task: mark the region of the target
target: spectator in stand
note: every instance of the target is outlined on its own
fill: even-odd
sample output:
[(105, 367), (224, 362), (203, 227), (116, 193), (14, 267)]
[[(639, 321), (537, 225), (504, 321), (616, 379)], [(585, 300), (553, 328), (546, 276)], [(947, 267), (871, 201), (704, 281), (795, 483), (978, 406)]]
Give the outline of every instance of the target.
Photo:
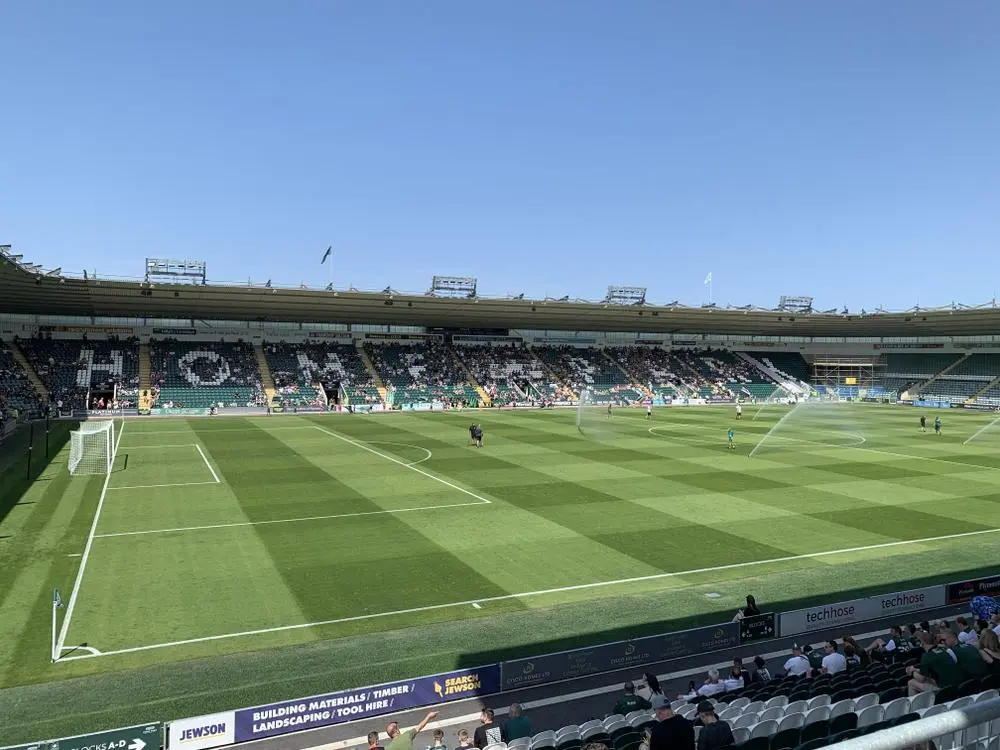
[(842, 640), (845, 646), (845, 654), (846, 652), (846, 646), (850, 645), (859, 662), (860, 666), (865, 666), (869, 665), (871, 661), (870, 656), (866, 650), (850, 635), (845, 635)]
[(642, 729), (641, 735), (641, 739), (640, 744), (638, 750), (649, 750), (649, 747), (651, 735), (651, 728), (647, 726)]
[(990, 630), (986, 630), (980, 636), (978, 642), (978, 648), (983, 659), (990, 671), (994, 673), (1000, 673), (1000, 636)]
[(746, 600), (746, 605), (738, 610), (732, 621), (738, 621), (746, 617), (760, 616), (761, 612), (757, 606), (755, 599), (752, 595), (747, 595)]
[(904, 637), (901, 626), (895, 625), (890, 628), (889, 636), (883, 639), (881, 638), (875, 640), (865, 649), (872, 657), (884, 662), (891, 660), (898, 654), (904, 654), (912, 650), (912, 645), (909, 639)]
[(624, 694), (616, 703), (612, 712), (623, 716), (635, 711), (644, 710), (649, 710), (652, 704), (644, 698), (635, 694), (635, 685), (631, 681), (624, 683)]
[(726, 685), (720, 678), (718, 670), (713, 668), (708, 671), (705, 683), (696, 690), (694, 695), (680, 696), (680, 698), (684, 698), (690, 700), (699, 696), (707, 698), (722, 693), (726, 691)]
[(518, 703), (513, 703), (509, 708), (508, 718), (503, 727), (503, 733), (507, 742), (526, 737), (530, 737), (532, 733), (530, 720), (524, 715), (522, 706)]
[(792, 655), (784, 664), (783, 668), (788, 676), (801, 676), (809, 674), (811, 667), (809, 659), (803, 653), (802, 647), (797, 644), (793, 646)]
[(823, 674), (834, 675), (847, 670), (847, 662), (844, 654), (840, 653), (837, 642), (832, 640), (825, 644), (825, 655), (822, 660), (822, 665), (821, 670)]
[(961, 616), (956, 619), (957, 634), (960, 642), (974, 646), (978, 645), (978, 635), (968, 622), (967, 618)]
[(662, 694), (657, 694), (651, 701), (657, 721), (651, 732), (649, 750), (694, 750), (695, 744), (695, 735), (694, 728), (691, 722), (685, 718), (674, 713), (669, 702)]
[(489, 745), (500, 743), (504, 741), (502, 728), (494, 722), (494, 710), (485, 707), (481, 713), (480, 726), (476, 728), (474, 735), (474, 745), (481, 750)]
[(957, 633), (952, 630), (942, 631), (941, 638), (944, 646), (948, 651), (950, 655), (954, 656), (958, 665), (962, 671), (964, 680), (986, 676), (988, 667), (977, 647), (968, 644), (960, 643)]
[(458, 731), (457, 735), (459, 743), (457, 749), (458, 750), (469, 750), (474, 747), (473, 739), (469, 734), (465, 728)]
[(384, 750), (383, 746), (380, 745), (379, 740), (379, 734), (377, 731), (373, 731), (368, 734), (368, 746), (369, 750)]
[(962, 680), (962, 671), (957, 662), (957, 658), (939, 646), (934, 637), (928, 632), (921, 632), (920, 637), (924, 653), (920, 660), (919, 667), (908, 666), (906, 672), (912, 677), (908, 683), (908, 695), (913, 696), (921, 692), (935, 691), (941, 688), (958, 686)]
[(975, 596), (970, 603), (970, 610), (976, 620), (982, 620), (989, 621), (993, 615), (1000, 611), (1000, 605), (992, 597), (984, 596)]
[(425, 717), (416, 727), (403, 731), (400, 730), (397, 722), (390, 722), (387, 727), (387, 733), (390, 739), (390, 743), (386, 746), (386, 750), (412, 750), (414, 739), (426, 726), (429, 722), (438, 716), (438, 712), (433, 711), (428, 713)]
[(724, 680), (726, 691), (733, 691), (742, 689), (748, 682), (749, 675), (744, 670), (742, 664), (742, 659), (736, 656), (729, 675)]
[(426, 750), (447, 750), (444, 739), (444, 731), (441, 729), (436, 729), (433, 733), (433, 744), (426, 747)]
[(698, 705), (697, 710), (702, 727), (697, 740), (697, 750), (715, 750), (735, 744), (734, 736), (728, 723), (719, 719), (715, 712), (713, 704), (708, 701), (703, 701)]
[(772, 677), (766, 665), (766, 660), (761, 656), (759, 655), (754, 658), (755, 669), (751, 677), (751, 682), (756, 683), (765, 683), (770, 681)]
[(641, 682), (636, 685), (636, 689), (644, 692), (643, 696), (652, 703), (654, 695), (664, 695), (656, 675), (652, 673), (648, 672), (643, 674)]
[(861, 666), (861, 658), (855, 651), (854, 647), (850, 643), (844, 645), (844, 656), (848, 669), (850, 669)]

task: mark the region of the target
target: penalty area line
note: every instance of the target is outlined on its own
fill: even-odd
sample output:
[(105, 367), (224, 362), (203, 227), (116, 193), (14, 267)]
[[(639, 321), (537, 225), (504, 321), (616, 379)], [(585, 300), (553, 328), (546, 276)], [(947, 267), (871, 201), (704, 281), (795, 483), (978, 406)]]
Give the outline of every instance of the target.
[(212, 475), (214, 480), (217, 484), (221, 482), (218, 476), (201, 447), (200, 445), (196, 444), (195, 446), (198, 452), (201, 456)]
[[(771, 564), (818, 558), (978, 536), (1000, 532), (1000, 528), (996, 528), (909, 540), (905, 540), (772, 558), (703, 568), (581, 584), (417, 607), (392, 611), (351, 616), (307, 623), (303, 623), (184, 639), (175, 641), (103, 651), (99, 656), (111, 656), (266, 634), (299, 630), (309, 628), (378, 619), (460, 607), (466, 607), (491, 603), (614, 586), (668, 579), (693, 575), (748, 568)], [(61, 662), (98, 657), (90, 654), (61, 658)]]

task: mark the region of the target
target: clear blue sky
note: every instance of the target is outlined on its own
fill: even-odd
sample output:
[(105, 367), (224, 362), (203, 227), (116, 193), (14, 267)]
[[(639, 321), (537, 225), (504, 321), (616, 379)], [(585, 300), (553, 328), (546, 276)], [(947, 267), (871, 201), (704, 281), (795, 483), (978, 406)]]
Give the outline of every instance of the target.
[(478, 0), (175, 1), (163, 3), (0, 0), (4, 63), (0, 83), (0, 240), (45, 266), (138, 277), (145, 256), (205, 258), (213, 279), (326, 284), (321, 251), (334, 244), (336, 285), (423, 291), (434, 273), (478, 276), (483, 294), (602, 298), (608, 283), (647, 285), (651, 301), (705, 302), (704, 276), (711, 270), (717, 303), (774, 305), (781, 294), (812, 294), (820, 307), (891, 308), (988, 300), (1000, 287), (1000, 2), (984, 0), (954, 3), (913, 0), (658, 2), (639, 0)]

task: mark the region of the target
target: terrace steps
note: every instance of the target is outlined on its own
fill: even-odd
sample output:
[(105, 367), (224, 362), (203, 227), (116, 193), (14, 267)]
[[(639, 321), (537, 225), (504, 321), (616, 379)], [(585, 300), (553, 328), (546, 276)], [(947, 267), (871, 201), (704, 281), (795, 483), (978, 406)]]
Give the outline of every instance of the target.
[(355, 341), (356, 350), (360, 359), (368, 372), (373, 378), (375, 385), (383, 404), (388, 404), (388, 391), (384, 382), (365, 349), (362, 340), (359, 339)]
[(472, 385), (480, 398), (480, 402), (483, 406), (487, 406), (491, 405), (491, 400), (488, 396), (485, 390), (477, 380), (457, 352), (453, 347), (449, 347), (453, 356), (459, 367), (464, 374), (470, 385)]
[(276, 393), (276, 387), (261, 343), (256, 343), (253, 347), (256, 360), (261, 377), (262, 386), (266, 396), (268, 405), (272, 404)]
[(24, 370), (39, 396), (46, 402), (49, 400), (49, 392), (20, 348), (14, 341), (10, 341), (6, 344), (14, 359)]

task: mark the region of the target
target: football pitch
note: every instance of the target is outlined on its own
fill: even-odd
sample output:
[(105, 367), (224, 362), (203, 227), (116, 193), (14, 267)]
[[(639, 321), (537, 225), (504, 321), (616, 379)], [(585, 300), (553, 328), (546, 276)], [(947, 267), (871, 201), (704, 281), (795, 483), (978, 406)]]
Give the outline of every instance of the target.
[[(13, 717), (11, 741), (54, 735), (59, 723), (43, 715), (45, 703), (60, 699), (60, 680), (93, 687), (77, 704), (77, 720), (104, 726), (228, 708), (487, 661), (686, 624), (727, 619), (749, 592), (766, 608), (924, 580), (948, 580), (990, 564), (1000, 550), (1000, 425), (964, 442), (997, 415), (852, 404), (746, 407), (739, 422), (732, 407), (641, 410), (589, 411), (578, 428), (576, 410), (549, 410), (128, 420), (116, 424), (117, 460), (110, 476), (68, 477), (64, 450), (0, 521), (0, 634), (7, 646), (0, 661), (0, 712)], [(57, 663), (50, 663), (51, 588), (62, 590)], [(469, 441), (469, 422), (481, 423), (486, 435), (482, 449)], [(944, 434), (933, 434), (933, 418), (941, 414)], [(735, 451), (727, 446), (728, 429), (735, 430)], [(929, 418), (926, 434), (917, 427), (921, 414)]]

